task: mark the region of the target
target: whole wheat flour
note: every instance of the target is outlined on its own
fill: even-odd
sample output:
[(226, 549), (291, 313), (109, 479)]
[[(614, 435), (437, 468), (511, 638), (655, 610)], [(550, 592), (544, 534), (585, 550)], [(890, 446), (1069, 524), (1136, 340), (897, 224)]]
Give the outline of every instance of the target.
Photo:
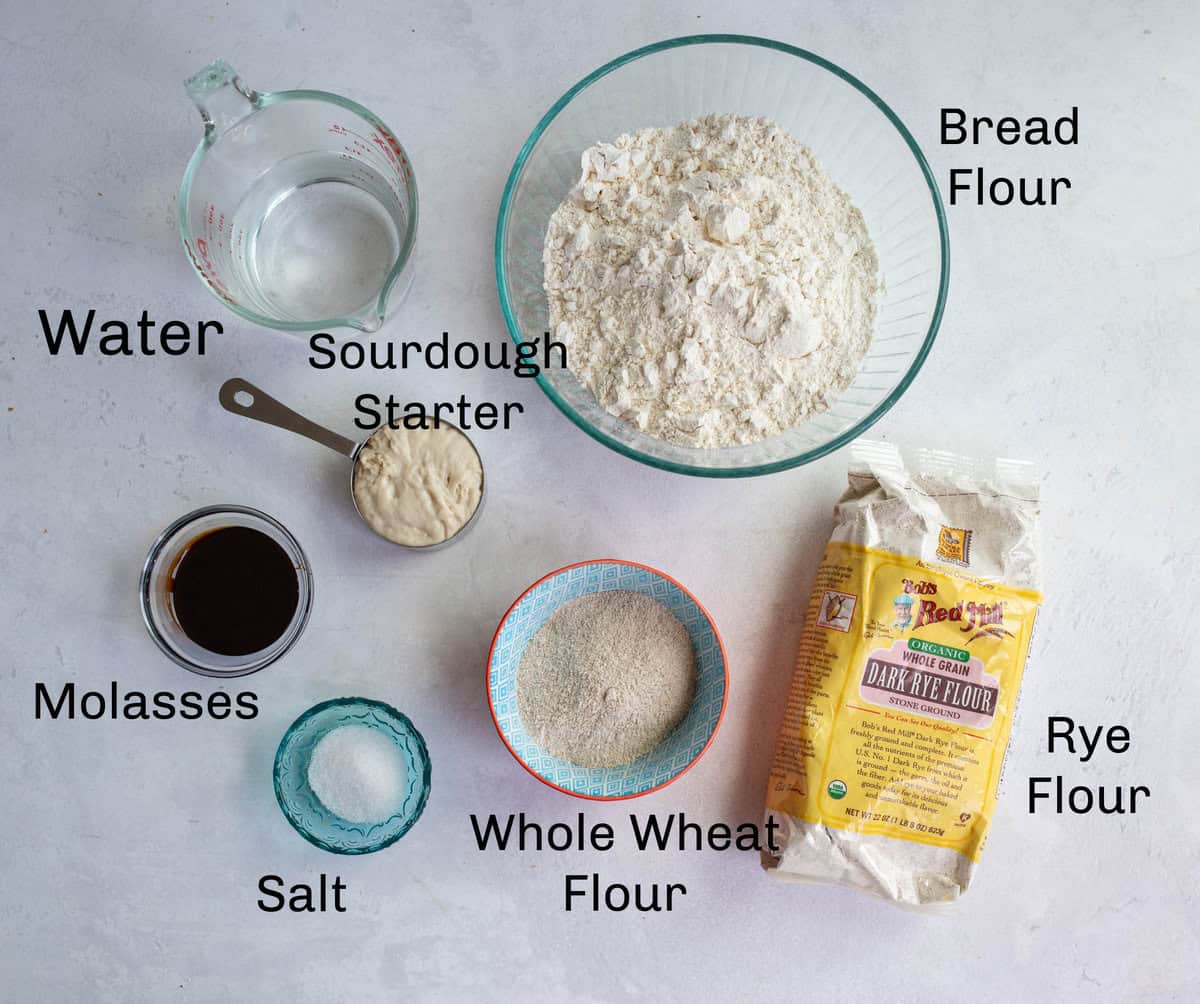
[(769, 119), (716, 114), (668, 128), (644, 129), (585, 150), (580, 181), (551, 217), (543, 250), (552, 335), (566, 345), (570, 368), (608, 410), (650, 435), (692, 447), (720, 447), (754, 442), (788, 429), (827, 407), (854, 378), (871, 337), (879, 279), (877, 259), (862, 216), (799, 141)]
[(535, 742), (554, 756), (583, 767), (610, 767), (630, 763), (656, 747), (671, 734), (690, 708), (695, 690), (695, 661), (688, 631), (666, 606), (648, 596), (629, 591), (611, 590), (576, 598), (557, 609), (528, 643), (518, 669), (517, 696), (520, 719)]

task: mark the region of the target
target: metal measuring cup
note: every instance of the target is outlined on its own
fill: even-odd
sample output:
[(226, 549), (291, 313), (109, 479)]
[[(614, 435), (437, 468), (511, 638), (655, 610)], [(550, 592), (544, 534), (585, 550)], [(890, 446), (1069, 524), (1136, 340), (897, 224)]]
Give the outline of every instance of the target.
[[(479, 500), (469, 518), (454, 534), (442, 541), (425, 545), (402, 544), (383, 535), (363, 516), (354, 494), (354, 479), (358, 469), (357, 459), (361, 451), (374, 436), (388, 428), (386, 423), (360, 443), (326, 429), (287, 407), (243, 378), (230, 378), (219, 389), (219, 401), (224, 408), (232, 413), (302, 435), (351, 459), (351, 500), (360, 519), (374, 532), (396, 546), (415, 551), (428, 552), (445, 546), (460, 539), (476, 520), (483, 506), (486, 482), (481, 458), (471, 438), (454, 424), (439, 418), (438, 422), (455, 429), (465, 438), (479, 460), (481, 475)], [(240, 394), (250, 399), (244, 402), (237, 399)]]

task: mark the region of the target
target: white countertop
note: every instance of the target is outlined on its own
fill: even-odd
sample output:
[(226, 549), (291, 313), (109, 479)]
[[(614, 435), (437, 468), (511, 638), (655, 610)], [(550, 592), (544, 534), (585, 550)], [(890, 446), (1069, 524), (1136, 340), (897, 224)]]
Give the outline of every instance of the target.
[[(1197, 497), (1196, 388), (1200, 382), (1197, 14), (1189, 4), (942, 4), (612, 3), (570, 12), (550, 3), (323, 4), (296, 1), (230, 5), (30, 4), (6, 14), (0, 44), (5, 103), (0, 390), (0, 777), (5, 823), (0, 865), (0, 995), (12, 1001), (475, 1000), (676, 1001), (882, 996), (900, 999), (1195, 999), (1200, 818), (1195, 795)], [(1009, 785), (974, 885), (949, 918), (916, 916), (846, 890), (773, 884), (750, 853), (638, 854), (625, 839), (609, 854), (478, 853), (467, 814), (524, 811), (540, 821), (682, 811), (700, 822), (757, 820), (807, 593), (844, 477), (845, 452), (770, 478), (725, 482), (670, 476), (617, 456), (575, 429), (530, 382), (495, 373), (316, 373), (301, 341), (243, 324), (202, 290), (178, 245), (176, 186), (201, 129), (179, 81), (219, 55), (258, 88), (325, 88), (360, 100), (396, 129), (416, 165), (423, 203), (416, 284), (383, 336), (506, 338), (493, 280), (492, 236), (501, 189), (516, 152), (538, 118), (571, 83), (621, 51), (674, 35), (718, 30), (772, 36), (828, 56), (880, 92), (915, 133), (943, 186), (953, 165), (1070, 176), (1073, 187), (1061, 208), (949, 208), (953, 280), (935, 350), (911, 390), (875, 430), (896, 443), (1036, 458), (1044, 467), (1046, 597), (1009, 759)], [(497, 740), (484, 699), (484, 657), (499, 616), (526, 585), (555, 566), (606, 554), (647, 562), (680, 578), (714, 613), (731, 656), (732, 700), (717, 742), (686, 779), (635, 803), (584, 806), (527, 776)], [(141, 624), (134, 586), (156, 532), (185, 510), (223, 500), (255, 505), (282, 519), (305, 544), (316, 572), (316, 605), (305, 636), (285, 661), (246, 681), (262, 710), (252, 722), (34, 721), (34, 685), (211, 690), (159, 655)], [(366, 390), (425, 398), (518, 399), (527, 408), (512, 431), (477, 434), (491, 483), (487, 510), (467, 541), (435, 556), (407, 557), (377, 543), (352, 514), (344, 463), (327, 450), (221, 412), (216, 387), (236, 373), (349, 434), (354, 396)], [(271, 797), (270, 760), (283, 729), (310, 703), (351, 693), (382, 698), (408, 713), (431, 745), (434, 790), (423, 819), (398, 846), (364, 859), (335, 858), (307, 845), (288, 827)], [(35, 311), (70, 307), (110, 317), (223, 321), (204, 358), (49, 358)], [(1080, 145), (1041, 151), (939, 147), (938, 108), (958, 104), (974, 114), (1058, 115), (1080, 105)], [(1147, 784), (1154, 794), (1135, 817), (1064, 817), (1024, 812), (1025, 778), (1055, 773), (1096, 784)], [(611, 880), (684, 883), (689, 893), (671, 915), (563, 913), (563, 874), (596, 871)], [(348, 883), (346, 914), (266, 915), (254, 905), (261, 874), (311, 881), (323, 871)], [(1046, 753), (1046, 715), (1129, 727), (1132, 750), (1085, 764)]]

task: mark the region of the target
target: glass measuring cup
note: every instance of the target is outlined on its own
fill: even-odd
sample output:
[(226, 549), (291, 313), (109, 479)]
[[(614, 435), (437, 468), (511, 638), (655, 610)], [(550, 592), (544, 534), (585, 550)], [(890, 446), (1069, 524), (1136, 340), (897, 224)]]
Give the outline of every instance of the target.
[(355, 491), (355, 482), (360, 469), (359, 456), (372, 438), (388, 429), (386, 423), (373, 431), (367, 439), (358, 443), (321, 426), (287, 407), (245, 379), (235, 377), (226, 381), (219, 390), (219, 403), (229, 412), (304, 436), (349, 458), (352, 462), (350, 488), (351, 500), (360, 519), (374, 532), (394, 545), (408, 550), (426, 552), (436, 550), (461, 539), (478, 518), (487, 492), (482, 460), (474, 443), (466, 433), (445, 419), (437, 419), (439, 424), (451, 428), (466, 441), (478, 462), (480, 475), (479, 496), (474, 508), (464, 522), (447, 537), (429, 544), (403, 543), (388, 536), (367, 517), (359, 506)]
[(204, 121), (204, 136), (188, 164), (179, 193), (179, 228), (188, 257), (205, 286), (234, 311), (254, 323), (296, 332), (347, 326), (370, 332), (382, 326), (389, 300), (401, 299), (411, 283), (411, 269), (405, 270), (414, 247), (418, 212), (416, 182), (407, 155), (389, 128), (368, 110), (344, 97), (316, 90), (259, 92), (247, 87), (228, 64), (218, 59), (184, 82)]

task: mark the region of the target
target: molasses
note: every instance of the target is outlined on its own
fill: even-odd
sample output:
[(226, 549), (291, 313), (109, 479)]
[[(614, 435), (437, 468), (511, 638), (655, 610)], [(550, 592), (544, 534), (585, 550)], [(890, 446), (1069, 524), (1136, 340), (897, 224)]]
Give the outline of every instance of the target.
[(279, 639), (290, 625), (299, 604), (299, 580), (296, 566), (282, 546), (265, 533), (249, 527), (227, 526), (208, 531), (191, 541), (177, 560), (168, 581), (173, 613), (184, 633), (196, 644), (210, 652), (225, 656), (243, 656), (266, 649)]

